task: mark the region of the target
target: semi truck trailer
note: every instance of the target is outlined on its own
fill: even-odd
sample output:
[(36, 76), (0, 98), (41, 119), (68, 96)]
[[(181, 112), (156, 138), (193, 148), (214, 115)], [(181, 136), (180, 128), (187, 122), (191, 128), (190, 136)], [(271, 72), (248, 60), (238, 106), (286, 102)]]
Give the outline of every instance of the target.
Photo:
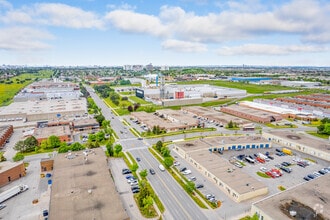
[(17, 195), (27, 190), (28, 190), (29, 187), (27, 185), (21, 184), (22, 185), (15, 186), (1, 193), (0, 194), (0, 203), (1, 203), (11, 198), (12, 197)]

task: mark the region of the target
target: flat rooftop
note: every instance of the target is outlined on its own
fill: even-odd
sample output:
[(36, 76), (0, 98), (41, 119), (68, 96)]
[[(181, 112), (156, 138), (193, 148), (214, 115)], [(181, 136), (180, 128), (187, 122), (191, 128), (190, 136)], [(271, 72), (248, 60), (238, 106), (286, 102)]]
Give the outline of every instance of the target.
[(72, 122), (75, 127), (84, 126), (95, 126), (95, 125), (99, 126), (99, 124), (96, 119), (92, 118), (89, 118), (85, 119), (81, 119), (72, 121)]
[(94, 149), (95, 154), (90, 152), (87, 157), (87, 162), (84, 158), (83, 151), (74, 152), (72, 155), (78, 154), (71, 159), (70, 160), (68, 154), (58, 154), (54, 159), (53, 183), (51, 192), (49, 218), (50, 219), (116, 219), (120, 220), (129, 218), (123, 207), (122, 203), (117, 192), (108, 167), (104, 151), (100, 148), (96, 148)]
[(176, 145), (178, 146), (186, 152), (189, 153), (193, 151), (200, 150), (208, 149), (210, 148), (219, 146), (223, 144), (234, 144), (255, 143), (261, 143), (270, 142), (264, 138), (260, 136), (232, 136), (228, 137), (224, 136), (222, 137), (214, 137), (199, 139), (187, 142), (177, 142)]
[(311, 147), (309, 148), (314, 148), (325, 152), (329, 152), (330, 150), (330, 144), (328, 140), (322, 140), (311, 135), (301, 134), (289, 131), (273, 131), (275, 130), (265, 132), (279, 137), (288, 141), (294, 142), (303, 145)]
[(38, 114), (56, 113), (82, 111), (87, 112), (87, 108), (86, 99), (84, 98), (78, 98), (80, 99), (62, 100), (64, 99), (51, 100), (33, 101), (19, 102), (15, 102), (11, 104), (10, 105), (0, 109), (0, 115), (5, 115), (22, 114), (24, 113), (29, 115)]
[(182, 110), (186, 111), (201, 117), (206, 118), (209, 120), (213, 120), (218, 122), (227, 123), (231, 121), (236, 123), (239, 124), (244, 124), (251, 123), (250, 121), (243, 119), (227, 114), (217, 111), (211, 108), (209, 108), (198, 106), (191, 106), (187, 107), (182, 107)]
[(291, 201), (295, 201), (304, 204), (312, 209), (318, 209), (318, 212), (322, 214), (325, 219), (329, 219), (330, 215), (329, 203), (330, 201), (330, 189), (329, 191), (330, 183), (330, 175), (325, 175), (316, 179), (302, 184), (269, 197), (258, 202), (254, 203), (254, 205), (261, 210), (266, 214), (274, 219), (291, 219), (282, 212), (280, 206), (286, 203), (290, 203)]
[(66, 126), (54, 126), (50, 127), (36, 128), (34, 131), (33, 135), (36, 139), (43, 138), (47, 138), (52, 135), (59, 136), (57, 137), (71, 135), (71, 133), (69, 125), (64, 125)]
[[(211, 153), (205, 149), (203, 150), (195, 151), (189, 153), (189, 156), (195, 160), (198, 163), (207, 169), (211, 173), (232, 189), (238, 193), (243, 194), (256, 190), (267, 188), (265, 184), (251, 176), (243, 172), (238, 168), (231, 164), (225, 159), (224, 159), (215, 153)], [(229, 169), (233, 172), (228, 172)]]
[(245, 114), (257, 116), (263, 118), (268, 118), (274, 116), (275, 113), (265, 111), (253, 108), (250, 106), (251, 107), (247, 107), (240, 105), (233, 105), (229, 106), (223, 107), (224, 108), (230, 109), (236, 112), (240, 112)]
[(24, 162), (20, 161), (22, 162), (19, 162), (4, 161), (0, 163), (0, 173), (4, 172), (17, 166), (22, 164)]

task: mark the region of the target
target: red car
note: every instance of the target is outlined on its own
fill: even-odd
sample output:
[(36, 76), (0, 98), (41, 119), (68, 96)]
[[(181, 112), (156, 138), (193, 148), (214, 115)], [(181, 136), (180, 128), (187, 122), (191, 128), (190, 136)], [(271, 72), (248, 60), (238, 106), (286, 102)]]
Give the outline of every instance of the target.
[(264, 173), (266, 174), (270, 177), (275, 178), (276, 177), (275, 174), (271, 173), (273, 172), (268, 171)]
[(265, 160), (259, 157), (257, 157), (256, 160), (261, 163), (265, 163)]

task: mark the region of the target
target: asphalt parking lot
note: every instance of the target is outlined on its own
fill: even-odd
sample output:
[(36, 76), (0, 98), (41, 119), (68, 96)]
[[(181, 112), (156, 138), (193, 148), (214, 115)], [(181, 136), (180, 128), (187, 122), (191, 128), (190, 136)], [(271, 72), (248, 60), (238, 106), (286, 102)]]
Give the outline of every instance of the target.
[[(296, 160), (301, 160), (306, 158), (310, 158), (310, 156), (297, 153), (299, 156), (296, 155), (292, 156), (287, 155), (283, 156), (279, 156), (275, 154), (275, 147), (268, 149), (250, 149), (248, 150), (224, 152), (223, 156), (229, 160), (230, 158), (235, 157), (241, 154), (251, 155), (255, 154), (259, 152), (264, 154), (268, 151), (274, 159), (269, 161), (265, 163), (261, 163), (251, 164), (245, 161), (243, 161), (246, 166), (240, 168), (234, 167), (241, 170), (254, 177), (258, 180), (264, 183), (268, 186), (269, 190), (269, 195), (275, 194), (280, 191), (277, 187), (282, 186), (287, 189), (295, 186), (302, 183), (306, 182), (303, 177), (316, 171), (316, 172), (327, 166), (330, 166), (330, 164), (316, 159), (317, 163), (315, 163), (308, 161), (309, 165), (304, 168), (296, 165)], [(283, 162), (288, 162), (293, 165), (287, 166), (292, 169), (292, 173), (288, 173), (281, 171), (283, 176), (275, 178), (268, 178), (260, 177), (257, 173), (262, 166), (268, 170), (274, 168), (276, 164), (280, 164)], [(283, 147), (276, 147), (280, 149)]]

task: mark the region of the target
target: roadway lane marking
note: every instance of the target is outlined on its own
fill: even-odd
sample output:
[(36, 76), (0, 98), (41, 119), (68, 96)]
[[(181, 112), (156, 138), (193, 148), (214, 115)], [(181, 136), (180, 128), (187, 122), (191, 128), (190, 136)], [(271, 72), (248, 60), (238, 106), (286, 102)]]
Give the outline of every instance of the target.
[[(177, 198), (172, 192), (166, 185), (164, 181), (159, 177), (158, 178), (163, 184), (167, 189), (174, 199), (179, 205), (188, 218), (188, 219), (192, 219), (190, 215), (186, 210), (181, 204)], [(146, 161), (146, 157), (142, 154), (142, 156), (149, 165), (151, 168), (151, 165), (147, 159)], [(153, 155), (148, 151), (148, 152), (153, 158)], [(176, 182), (175, 180), (176, 184), (179, 184)], [(173, 178), (172, 175), (171, 178)], [(181, 187), (181, 185), (178, 186)], [(186, 193), (185, 190), (184, 193)], [(191, 199), (190, 197), (189, 199)], [(157, 161), (158, 163), (158, 160)]]

